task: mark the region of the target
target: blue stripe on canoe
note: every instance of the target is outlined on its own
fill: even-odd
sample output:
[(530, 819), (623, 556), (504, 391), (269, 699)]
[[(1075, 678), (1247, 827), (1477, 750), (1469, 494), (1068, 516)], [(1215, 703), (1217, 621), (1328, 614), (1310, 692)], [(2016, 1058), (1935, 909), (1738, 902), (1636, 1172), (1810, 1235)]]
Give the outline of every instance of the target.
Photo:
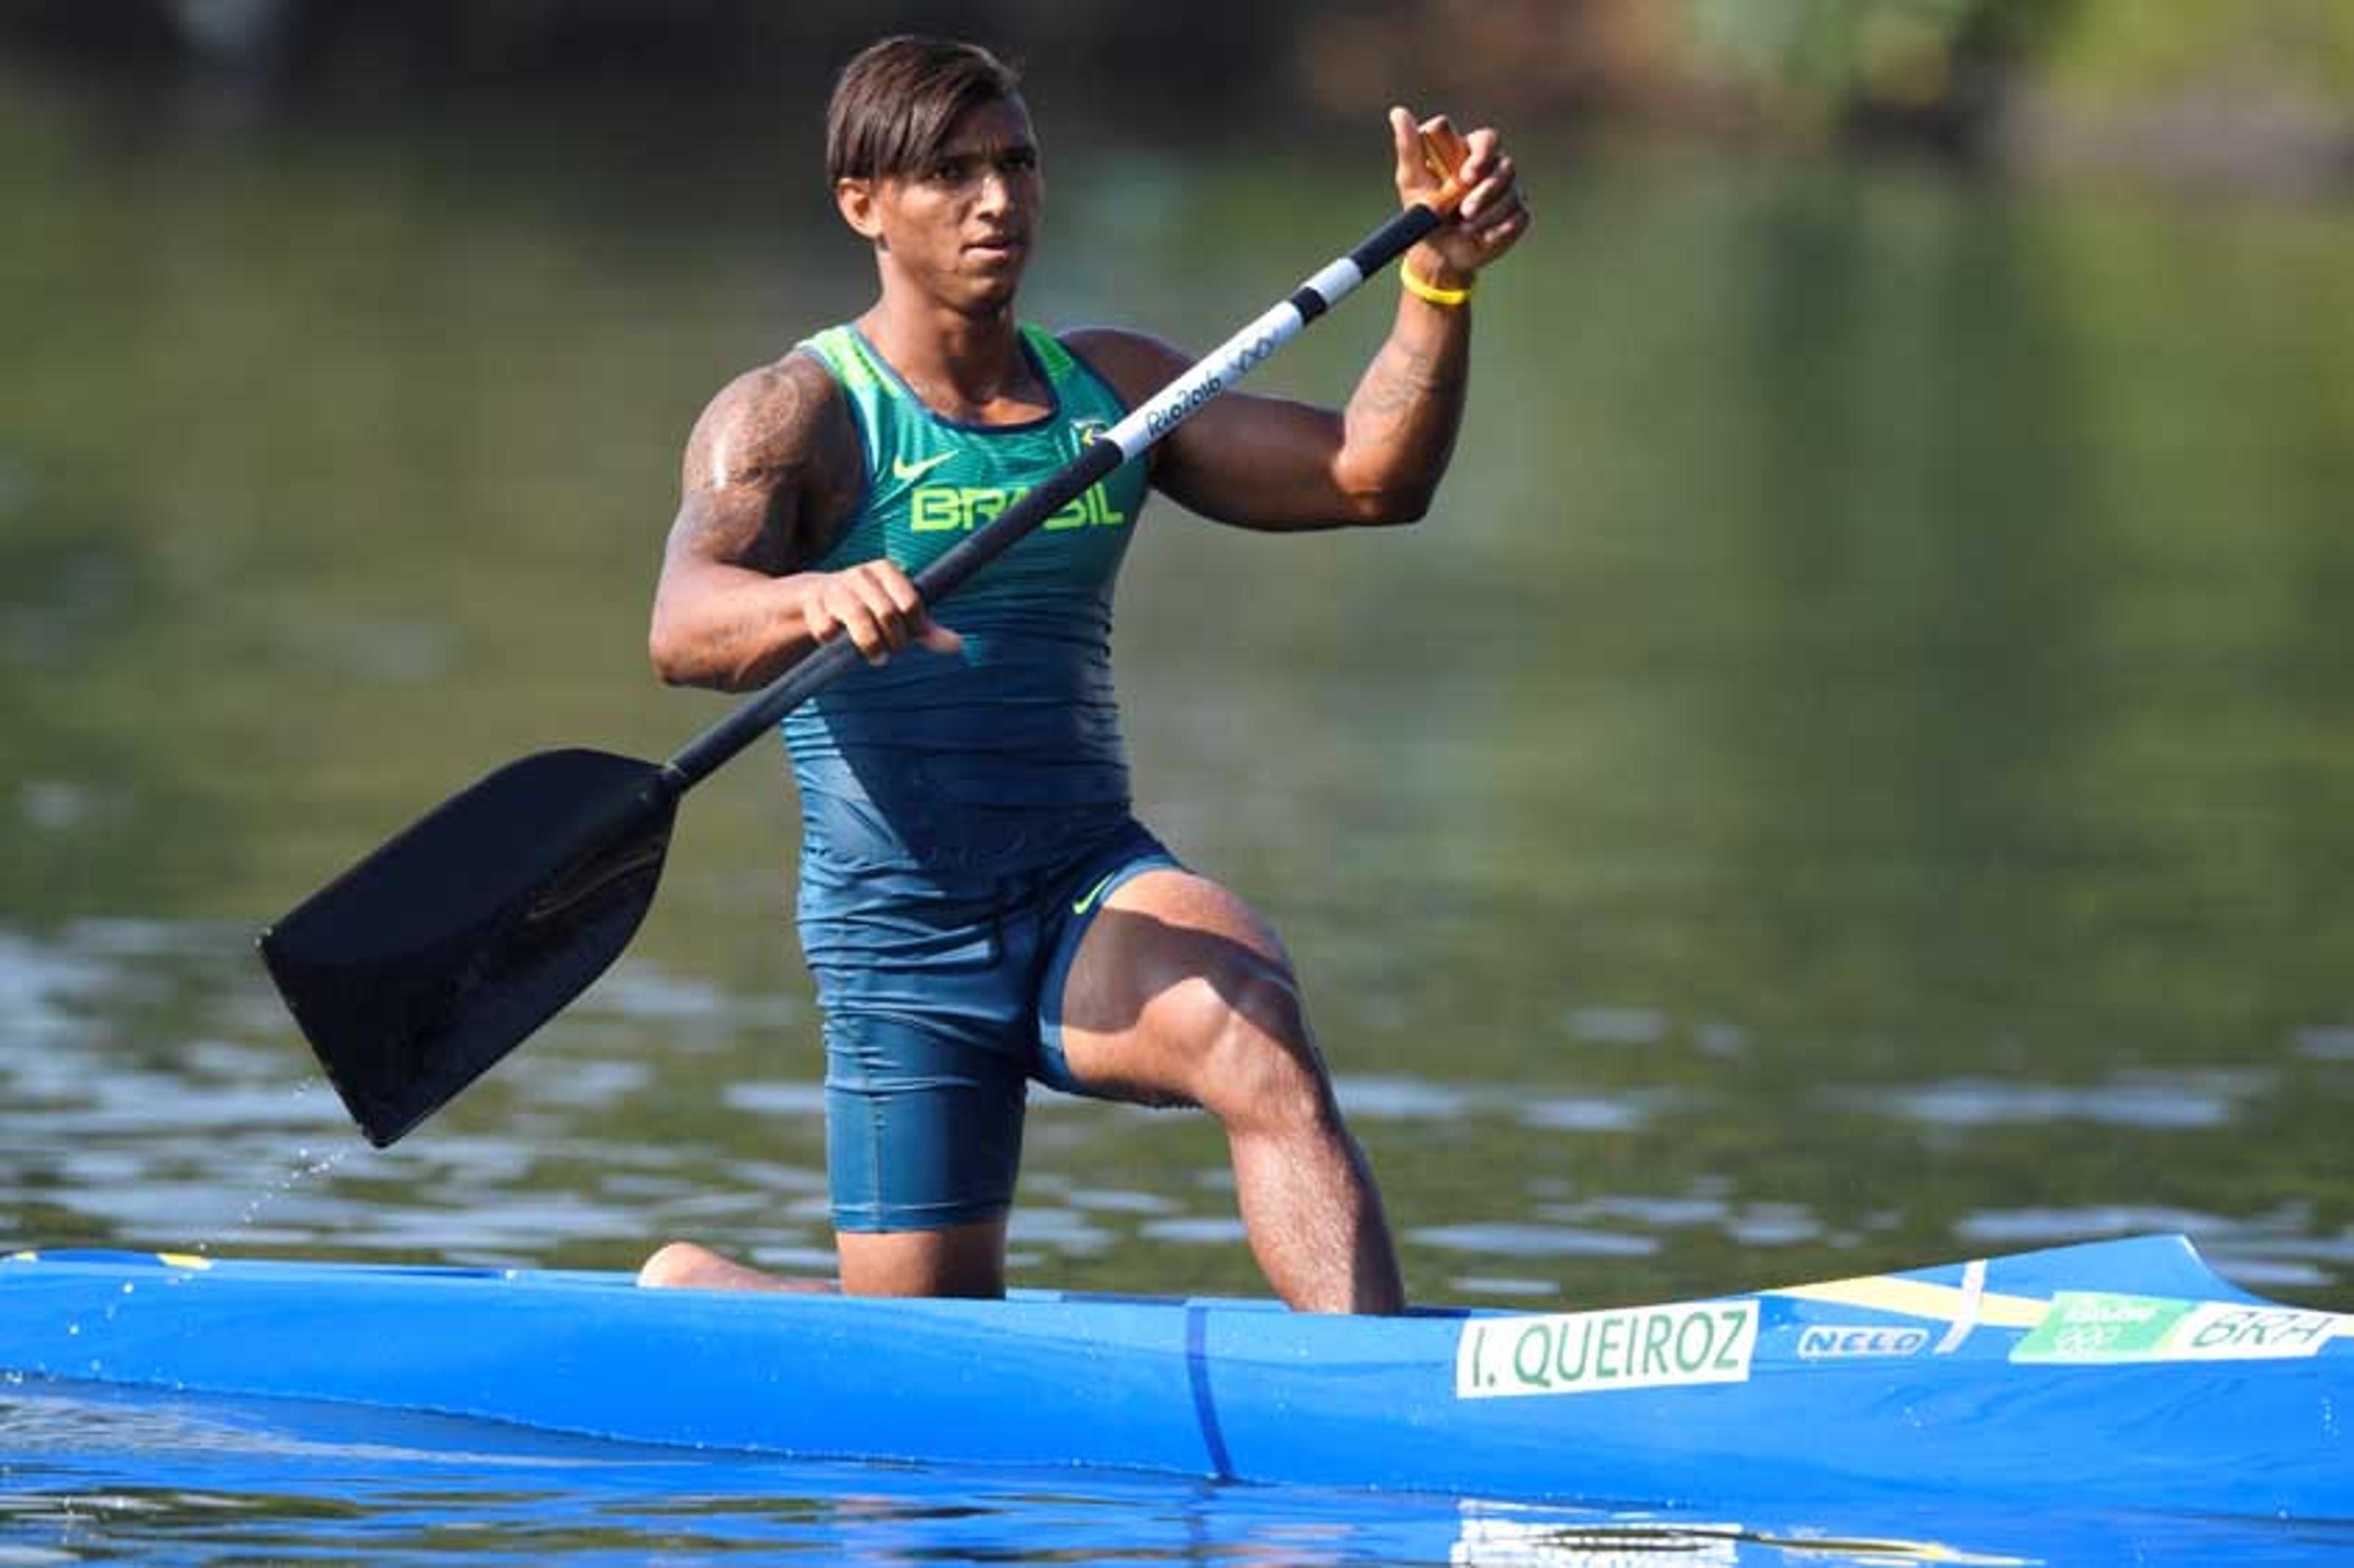
[(1197, 1302), (1186, 1308), (1185, 1350), (1188, 1376), (1198, 1424), (1214, 1476), (1222, 1482), (1235, 1478), (1214, 1399), (1207, 1351), (1207, 1309)]

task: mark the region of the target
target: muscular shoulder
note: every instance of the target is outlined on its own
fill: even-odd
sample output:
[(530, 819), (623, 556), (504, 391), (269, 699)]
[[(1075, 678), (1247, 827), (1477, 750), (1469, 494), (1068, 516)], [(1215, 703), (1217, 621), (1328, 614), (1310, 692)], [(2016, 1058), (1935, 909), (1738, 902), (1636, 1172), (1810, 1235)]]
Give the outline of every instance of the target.
[(856, 455), (848, 406), (832, 376), (810, 356), (797, 353), (739, 375), (715, 396), (700, 416), (689, 442), (686, 479), (689, 484), (718, 489), (730, 484), (772, 482), (788, 476), (808, 478)]
[(698, 522), (696, 532), (720, 556), (779, 570), (820, 553), (854, 504), (864, 481), (859, 444), (846, 399), (826, 368), (805, 355), (794, 354), (737, 376), (714, 397), (696, 422), (682, 462), (683, 514)]

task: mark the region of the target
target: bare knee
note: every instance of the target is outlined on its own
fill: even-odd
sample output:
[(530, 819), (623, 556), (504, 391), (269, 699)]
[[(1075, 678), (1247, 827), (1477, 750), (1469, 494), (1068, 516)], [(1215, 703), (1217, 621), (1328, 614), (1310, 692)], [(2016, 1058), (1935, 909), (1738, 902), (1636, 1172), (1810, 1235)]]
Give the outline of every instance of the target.
[(1201, 981), (1190, 1001), (1198, 1038), (1204, 1042), (1200, 1062), (1200, 1101), (1236, 1130), (1294, 1130), (1328, 1124), (1335, 1113), (1329, 1075), (1309, 1033), (1298, 988), (1288, 974), (1269, 968), (1222, 984)]

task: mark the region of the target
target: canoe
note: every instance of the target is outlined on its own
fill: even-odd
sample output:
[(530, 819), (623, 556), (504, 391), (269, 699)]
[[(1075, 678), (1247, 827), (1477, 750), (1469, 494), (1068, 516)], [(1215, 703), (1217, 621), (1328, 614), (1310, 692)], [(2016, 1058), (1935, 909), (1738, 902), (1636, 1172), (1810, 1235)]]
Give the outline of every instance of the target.
[(1732, 1508), (1936, 1499), (2325, 1520), (2354, 1516), (2354, 1319), (2250, 1296), (2213, 1273), (2184, 1237), (2146, 1236), (1706, 1299), (1550, 1314), (1430, 1308), (1389, 1320), (1293, 1314), (1275, 1303), (1020, 1291), (1004, 1301), (906, 1301), (637, 1289), (620, 1274), (249, 1260), (90, 1251), (21, 1253), (0, 1261), (0, 1379), (32, 1382), (374, 1407), (602, 1440), (747, 1454), (959, 1466), (1100, 1467), (1263, 1483), (1423, 1492), (1527, 1502)]

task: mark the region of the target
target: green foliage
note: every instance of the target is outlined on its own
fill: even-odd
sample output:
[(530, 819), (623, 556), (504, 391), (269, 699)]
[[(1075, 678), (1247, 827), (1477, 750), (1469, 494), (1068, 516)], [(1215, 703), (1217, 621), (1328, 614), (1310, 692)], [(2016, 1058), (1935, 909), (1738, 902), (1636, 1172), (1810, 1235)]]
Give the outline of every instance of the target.
[(2043, 48), (2077, 0), (1691, 0), (1694, 50), (1699, 58), (1722, 60), (1787, 105), (1827, 115), (1861, 102), (1926, 106), (1952, 101), (1972, 68), (2014, 62)]
[(2075, 0), (2047, 42), (2044, 62), (2055, 88), (2109, 100), (2167, 98), (2203, 91), (2221, 91), (2253, 98), (2286, 97), (2354, 111), (2354, 7), (2334, 0), (2173, 0), (2158, 7), (2127, 0)]
[(1689, 0), (1693, 59), (1732, 70), (1785, 120), (1826, 123), (1862, 108), (1971, 112), (1972, 98), (1994, 79), (2032, 79), (2062, 94), (2115, 105), (2221, 95), (2260, 101), (2288, 101), (2354, 112), (2354, 9), (2334, 0), (2179, 0), (2159, 7), (2130, 0)]

